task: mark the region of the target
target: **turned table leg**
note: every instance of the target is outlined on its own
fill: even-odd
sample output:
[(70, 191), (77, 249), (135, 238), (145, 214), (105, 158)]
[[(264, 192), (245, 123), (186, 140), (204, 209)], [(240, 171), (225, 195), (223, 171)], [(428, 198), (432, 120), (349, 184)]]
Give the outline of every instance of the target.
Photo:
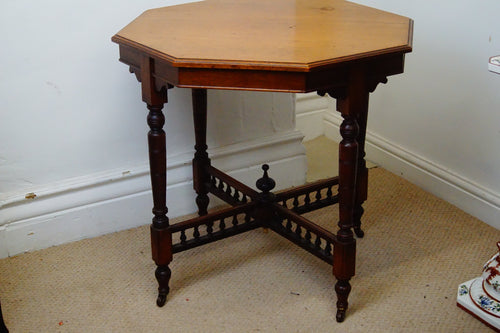
[(358, 104), (356, 118), (358, 124), (359, 132), (357, 137), (358, 147), (357, 179), (356, 180), (356, 198), (354, 210), (353, 230), (358, 237), (363, 237), (364, 233), (361, 228), (361, 219), (364, 212), (362, 205), (367, 199), (368, 187), (368, 170), (366, 166), (365, 154), (365, 146), (366, 136), (367, 120), (369, 101), (369, 93), (373, 92), (379, 83), (386, 83), (388, 79), (384, 76), (376, 75), (365, 79), (365, 89), (366, 91), (358, 96), (357, 105)]
[(337, 233), (337, 240), (334, 245), (334, 249), (333, 272), (337, 279), (335, 287), (337, 295), (337, 310), (336, 318), (339, 323), (344, 320), (348, 304), (348, 298), (351, 288), (349, 281), (355, 273), (355, 266), (356, 244), (352, 231), (356, 188), (357, 160), (358, 146), (356, 140), (358, 129), (356, 119), (351, 115), (343, 114), (344, 118), (340, 131), (343, 139), (339, 146), (339, 229)]
[(198, 212), (200, 216), (207, 214), (207, 209), (209, 202), (209, 196), (208, 198), (210, 176), (209, 173), (210, 160), (208, 156), (206, 140), (207, 126), (207, 89), (192, 89), (192, 94), (193, 114), (195, 134), (195, 155), (192, 163), (193, 171), (193, 186), (197, 194), (196, 201), (198, 208)]
[(354, 208), (353, 229), (357, 237), (361, 238), (365, 235), (361, 227), (361, 219), (364, 212), (362, 205), (367, 200), (368, 182), (368, 169), (366, 168), (365, 151), (365, 144), (368, 108), (368, 93), (364, 95), (362, 100), (358, 101), (361, 106), (356, 118), (359, 130), (357, 137), (358, 149), (356, 184), (356, 198)]
[(155, 85), (155, 81), (152, 75), (154, 67), (154, 60), (148, 57), (144, 57), (141, 63), (141, 73), (142, 93), (143, 99), (147, 104), (149, 111), (147, 121), (150, 128), (148, 135), (149, 158), (153, 199), (153, 207), (152, 211), (154, 215), (150, 229), (151, 233), (151, 239), (152, 257), (157, 266), (155, 276), (159, 284), (158, 291), (157, 305), (162, 306), (165, 304), (167, 295), (169, 292), (169, 283), (171, 272), (168, 266), (172, 259), (172, 236), (169, 228), (169, 220), (167, 216), (166, 195), (166, 140), (163, 126), (165, 122), (165, 118), (162, 110), (163, 106), (167, 101), (167, 90), (165, 86), (158, 90)]
[(150, 112), (148, 116), (148, 123), (151, 129), (148, 136), (151, 176), (153, 199), (154, 204), (153, 211), (154, 216), (152, 220), (151, 231), (152, 257), (157, 265), (155, 276), (159, 284), (157, 305), (162, 306), (165, 304), (167, 295), (169, 291), (168, 285), (171, 274), (168, 265), (172, 259), (172, 238), (169, 228), (169, 220), (166, 215), (168, 211), (166, 204), (166, 162), (165, 133), (162, 128), (164, 121), (164, 116), (161, 110), (163, 106), (153, 105), (147, 105)]
[(358, 236), (362, 236), (359, 219), (362, 213), (361, 203), (366, 199), (367, 175), (363, 152), (367, 118), (369, 90), (366, 83), (365, 73), (362, 67), (354, 68), (350, 75), (347, 90), (337, 98), (337, 106), (344, 120), (340, 128), (340, 132), (343, 139), (339, 145), (339, 229), (337, 233), (337, 240), (334, 247), (333, 272), (337, 279), (335, 288), (337, 295), (337, 312), (336, 319), (340, 322), (344, 320), (346, 311), (348, 307), (348, 298), (351, 288), (349, 281), (355, 274), (356, 243), (352, 230), (353, 228)]

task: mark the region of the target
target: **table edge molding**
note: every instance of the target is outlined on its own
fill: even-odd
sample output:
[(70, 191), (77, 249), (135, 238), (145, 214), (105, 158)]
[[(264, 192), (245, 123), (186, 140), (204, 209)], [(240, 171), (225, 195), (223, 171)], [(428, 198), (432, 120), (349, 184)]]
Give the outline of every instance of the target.
[(408, 44), (395, 47), (383, 49), (330, 59), (306, 63), (280, 62), (239, 61), (227, 59), (223, 60), (213, 59), (200, 59), (178, 58), (165, 53), (160, 52), (154, 49), (121, 36), (118, 33), (111, 38), (112, 42), (122, 45), (130, 47), (147, 54), (152, 57), (166, 61), (173, 67), (180, 68), (195, 68), (218, 69), (230, 69), (253, 70), (300, 72), (310, 72), (324, 70), (336, 65), (352, 61), (362, 60), (379, 56), (394, 54), (404, 54), (412, 51), (413, 20), (410, 20), (410, 26), (407, 43)]

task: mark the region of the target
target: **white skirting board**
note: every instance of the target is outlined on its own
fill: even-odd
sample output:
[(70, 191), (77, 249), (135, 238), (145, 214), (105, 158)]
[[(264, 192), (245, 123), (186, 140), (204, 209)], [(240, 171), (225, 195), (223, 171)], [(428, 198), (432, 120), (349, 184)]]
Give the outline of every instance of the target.
[[(152, 198), (148, 164), (132, 168), (113, 170), (30, 189), (19, 193), (5, 193), (0, 196), (0, 258), (10, 256), (135, 227), (151, 223)], [(262, 176), (261, 164), (266, 163), (270, 165), (269, 175), (277, 181), (277, 189), (304, 184), (307, 165), (305, 151), (302, 143), (303, 135), (298, 131), (288, 131), (269, 137), (208, 150), (214, 166), (227, 172), (249, 186), (255, 188), (255, 181)], [(191, 162), (194, 152), (189, 152), (181, 155), (168, 157), (167, 174), (167, 204), (170, 218), (194, 213), (197, 209), (194, 203), (195, 195), (192, 186), (192, 173)], [(222, 203), (212, 198), (212, 204)]]
[[(495, 228), (500, 230), (500, 196), (478, 185), (471, 181), (451, 172), (440, 166), (400, 147), (372, 133), (368, 129), (366, 137), (365, 148), (368, 159), (386, 169), (404, 178), (425, 190), (447, 201)], [(342, 121), (341, 116), (330, 111), (325, 114), (325, 136), (340, 143), (339, 127)]]

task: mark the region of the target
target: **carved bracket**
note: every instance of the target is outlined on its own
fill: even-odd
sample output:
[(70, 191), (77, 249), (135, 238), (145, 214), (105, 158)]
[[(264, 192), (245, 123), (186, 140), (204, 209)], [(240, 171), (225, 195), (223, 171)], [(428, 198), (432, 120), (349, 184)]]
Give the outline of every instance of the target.
[[(165, 88), (167, 89), (171, 89), (175, 86), (169, 83), (164, 83), (159, 80), (160, 79), (155, 78), (155, 87), (158, 92), (163, 91), (161, 90)], [(141, 83), (142, 82), (141, 77), (141, 68), (137, 66), (131, 65), (129, 67), (129, 72), (135, 75), (137, 81)]]
[(130, 73), (135, 74), (135, 76), (138, 82), (141, 82), (141, 77), (140, 68), (136, 66), (131, 65), (130, 67), (129, 65), (129, 71)]
[[(341, 87), (337, 87), (332, 89), (324, 90), (318, 90), (317, 93), (318, 95), (324, 97), (327, 93), (331, 97), (340, 100), (347, 98), (347, 89), (346, 85)], [(383, 83), (384, 84), (388, 82), (387, 76), (370, 76), (367, 81), (367, 88), (370, 93), (374, 92), (379, 83)]]
[(368, 90), (370, 93), (374, 92), (379, 83), (387, 84), (388, 80), (386, 76), (374, 76), (368, 78), (367, 87), (368, 85)]
[(318, 90), (317, 93), (318, 95), (323, 97), (324, 96), (327, 94), (331, 96), (330, 97), (337, 99), (345, 99), (347, 96), (347, 87), (345, 86), (341, 86), (343, 87), (339, 87), (327, 90)]

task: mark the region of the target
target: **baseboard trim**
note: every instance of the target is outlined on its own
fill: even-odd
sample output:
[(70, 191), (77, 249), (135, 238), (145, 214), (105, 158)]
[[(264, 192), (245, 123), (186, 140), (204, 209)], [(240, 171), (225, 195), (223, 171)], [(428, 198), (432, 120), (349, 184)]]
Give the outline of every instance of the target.
[[(127, 229), (150, 223), (151, 219), (151, 197), (149, 171), (149, 166), (145, 164), (132, 168), (111, 170), (29, 189), (18, 193), (5, 193), (0, 196), (0, 258), (19, 254), (69, 242)], [(261, 174), (260, 164), (267, 163), (271, 165), (271, 176), (275, 178), (280, 188), (299, 185), (305, 182), (305, 174), (307, 166), (304, 148), (301, 143), (304, 136), (298, 131), (290, 131), (277, 134), (273, 136), (213, 149), (209, 151), (213, 165), (239, 178), (244, 183), (252, 187)], [(173, 218), (196, 212), (192, 187), (191, 163), (193, 152), (188, 153), (168, 157), (167, 173), (168, 185), (167, 204), (169, 208), (169, 217)], [(219, 203), (213, 199), (213, 204)]]
[[(366, 138), (366, 153), (369, 160), (394, 173), (406, 179), (427, 191), (447, 201), (495, 228), (500, 230), (500, 194), (494, 192), (479, 185), (468, 179), (422, 157), (388, 141), (374, 133), (368, 131)], [(329, 111), (325, 116), (325, 135), (331, 139), (339, 142), (341, 138), (338, 130), (343, 118)]]

